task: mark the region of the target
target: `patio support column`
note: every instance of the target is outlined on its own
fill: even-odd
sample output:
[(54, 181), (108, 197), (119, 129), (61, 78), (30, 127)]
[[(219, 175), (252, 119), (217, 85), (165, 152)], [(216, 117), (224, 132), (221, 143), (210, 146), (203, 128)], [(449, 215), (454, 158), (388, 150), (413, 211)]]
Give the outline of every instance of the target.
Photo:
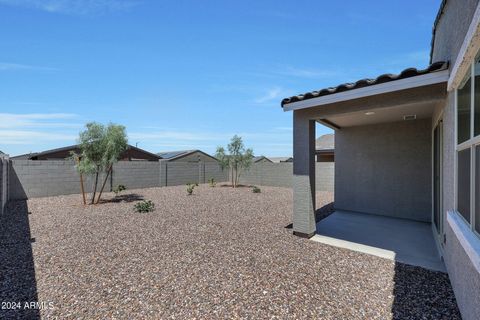
[(305, 113), (300, 110), (294, 111), (293, 118), (293, 207), (293, 234), (302, 237), (310, 238), (314, 235), (316, 230), (315, 215), (315, 125), (315, 121), (310, 119)]

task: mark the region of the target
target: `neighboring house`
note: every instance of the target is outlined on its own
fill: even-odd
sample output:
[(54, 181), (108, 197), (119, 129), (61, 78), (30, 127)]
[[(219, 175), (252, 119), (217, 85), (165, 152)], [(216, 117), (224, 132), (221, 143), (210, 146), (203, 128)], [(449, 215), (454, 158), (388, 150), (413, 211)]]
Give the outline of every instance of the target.
[(272, 161), (268, 158), (264, 156), (257, 156), (252, 159), (253, 164), (254, 163), (272, 163)]
[(181, 151), (158, 152), (157, 155), (170, 162), (191, 162), (189, 163), (206, 162), (217, 163), (218, 161), (216, 158), (200, 150), (183, 150)]
[(428, 236), (416, 245), (432, 240), (443, 259), (453, 287), (458, 305), (464, 319), (480, 319), (480, 77), (480, 6), (478, 0), (449, 0), (442, 3), (434, 25), (431, 45), (430, 66), (422, 70), (409, 68), (396, 75), (384, 74), (374, 79), (364, 79), (287, 98), (282, 101), (282, 109), (294, 113), (293, 164), (293, 198), (293, 231), (297, 236), (312, 237), (318, 229), (315, 219), (315, 121), (319, 122), (335, 130), (335, 204), (336, 214), (341, 210), (389, 217), (388, 221), (393, 224), (397, 221), (426, 221)]
[[(48, 150), (41, 152), (24, 154), (9, 158), (15, 160), (63, 160), (70, 157), (71, 152), (80, 153), (80, 149), (78, 145), (72, 145), (70, 146)], [(131, 145), (129, 145), (126, 151), (122, 153), (121, 158), (118, 160), (125, 161), (157, 161), (161, 159), (159, 156), (144, 150)]]
[(317, 162), (334, 162), (335, 135), (333, 134), (325, 134), (316, 139), (316, 144), (315, 142), (316, 148), (315, 153)]
[(271, 160), (271, 162), (275, 163), (292, 162), (293, 162), (293, 158), (291, 157), (269, 157), (267, 158)]

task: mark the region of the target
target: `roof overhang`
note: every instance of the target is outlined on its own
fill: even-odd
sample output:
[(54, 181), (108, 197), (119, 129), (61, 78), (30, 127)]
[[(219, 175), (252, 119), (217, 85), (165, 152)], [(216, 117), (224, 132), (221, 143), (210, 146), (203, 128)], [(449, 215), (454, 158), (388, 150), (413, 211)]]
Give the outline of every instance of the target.
[(295, 102), (287, 103), (283, 105), (283, 110), (288, 111), (304, 109), (345, 101), (367, 97), (377, 95), (415, 88), (447, 82), (449, 79), (449, 69), (445, 70), (434, 72), (407, 78), (369, 86), (328, 95)]

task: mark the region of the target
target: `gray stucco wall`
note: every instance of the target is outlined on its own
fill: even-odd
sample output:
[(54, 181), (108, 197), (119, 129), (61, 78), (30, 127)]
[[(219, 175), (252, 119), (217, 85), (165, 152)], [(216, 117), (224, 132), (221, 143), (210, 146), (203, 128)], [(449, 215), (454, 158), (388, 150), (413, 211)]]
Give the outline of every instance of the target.
[(335, 208), (340, 209), (431, 222), (431, 119), (424, 120), (406, 121), (392, 123), (343, 128), (336, 131), (335, 200)]
[[(292, 187), (293, 179), (293, 163), (270, 163), (256, 163), (252, 165), (250, 169), (242, 174), (240, 178), (240, 183), (244, 184), (283, 187)], [(334, 181), (335, 163), (315, 163), (315, 170), (316, 180), (315, 178), (316, 191), (334, 191)]]
[(450, 279), (457, 301), (457, 303), (464, 319), (480, 319), (480, 306), (479, 302), (480, 292), (480, 274), (474, 267), (465, 250), (452, 230), (447, 221), (447, 212), (455, 209), (454, 193), (455, 165), (454, 163), (456, 154), (455, 127), (454, 94), (452, 91), (448, 97), (446, 105), (443, 111), (443, 185), (443, 209), (444, 217), (443, 222), (446, 241), (443, 247), (444, 255), (444, 259)]
[(453, 287), (458, 306), (461, 312), (463, 320), (475, 320), (480, 319), (480, 305), (479, 301), (480, 297), (480, 275), (473, 265), (471, 261), (452, 229), (447, 225), (445, 229), (446, 233), (446, 243), (444, 249), (444, 259), (452, 286)]
[(449, 61), (453, 64), (457, 57), (471, 22), (474, 13), (479, 0), (448, 0), (444, 10), (444, 12), (436, 28), (435, 38), (432, 62), (441, 61)]

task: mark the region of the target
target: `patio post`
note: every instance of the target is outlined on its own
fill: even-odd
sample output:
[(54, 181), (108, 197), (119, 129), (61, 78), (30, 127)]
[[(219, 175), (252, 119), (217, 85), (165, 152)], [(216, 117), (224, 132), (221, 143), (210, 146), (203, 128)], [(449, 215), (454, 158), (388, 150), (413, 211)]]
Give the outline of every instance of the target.
[(304, 112), (298, 110), (293, 113), (293, 202), (293, 234), (302, 237), (310, 238), (314, 235), (316, 230), (315, 217), (315, 125), (315, 120), (310, 119)]

